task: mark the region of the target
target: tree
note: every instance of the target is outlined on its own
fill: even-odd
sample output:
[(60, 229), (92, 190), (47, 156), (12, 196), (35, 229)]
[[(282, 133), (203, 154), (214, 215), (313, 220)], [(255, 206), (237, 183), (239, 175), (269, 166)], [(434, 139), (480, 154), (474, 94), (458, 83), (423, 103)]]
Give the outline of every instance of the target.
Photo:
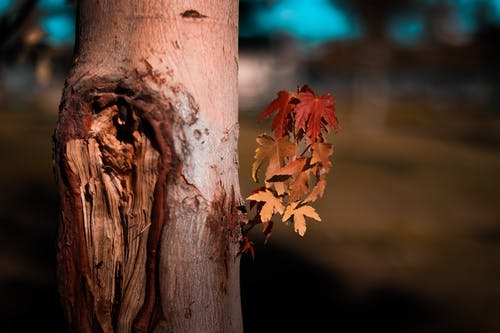
[(58, 240), (58, 269), (59, 289), (69, 329), (75, 332), (240, 332), (242, 327), (239, 287), (239, 262), (237, 255), (241, 235), (238, 208), (241, 202), (237, 173), (237, 36), (238, 4), (236, 0), (215, 1), (121, 0), (83, 0), (78, 3), (77, 36), (73, 66), (65, 84), (54, 141), (55, 172), (60, 194), (62, 212)]

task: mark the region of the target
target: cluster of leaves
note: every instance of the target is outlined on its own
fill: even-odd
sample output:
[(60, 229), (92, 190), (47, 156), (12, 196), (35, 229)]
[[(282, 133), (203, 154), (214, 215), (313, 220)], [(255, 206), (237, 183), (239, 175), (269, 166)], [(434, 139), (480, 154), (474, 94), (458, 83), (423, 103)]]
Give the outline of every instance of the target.
[(255, 152), (255, 160), (252, 166), (252, 177), (255, 182), (259, 183), (258, 175), (264, 173), (264, 186), (255, 190), (247, 199), (248, 213), (254, 217), (248, 219), (244, 228), (241, 252), (249, 251), (253, 254), (252, 242), (248, 238), (247, 234), (256, 224), (263, 224), (266, 240), (270, 237), (273, 224), (272, 217), (276, 215), (281, 216), (281, 221), (293, 223), (294, 230), (303, 236), (306, 230), (306, 216), (320, 222), (320, 217), (311, 204), (323, 195), (326, 185), (326, 177), (332, 165), (329, 159), (333, 152), (333, 146), (326, 141), (326, 134), (331, 129), (338, 130), (334, 98), (329, 94), (317, 95), (308, 85), (298, 87), (297, 92), (280, 91), (277, 98), (271, 102), (259, 117), (261, 121), (267, 118), (272, 118), (272, 126), (273, 134), (262, 134), (255, 139), (259, 145)]

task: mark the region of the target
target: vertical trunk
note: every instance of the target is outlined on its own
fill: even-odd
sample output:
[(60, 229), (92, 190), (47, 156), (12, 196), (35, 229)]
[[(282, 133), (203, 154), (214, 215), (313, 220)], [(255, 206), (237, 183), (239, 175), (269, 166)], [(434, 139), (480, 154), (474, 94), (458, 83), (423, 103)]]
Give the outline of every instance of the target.
[(78, 6), (77, 42), (74, 66), (67, 80), (60, 108), (59, 121), (54, 136), (55, 171), (60, 191), (62, 210), (58, 247), (58, 268), (60, 292), (70, 330), (80, 332), (241, 332), (242, 327), (239, 293), (239, 261), (236, 257), (240, 235), (237, 208), (240, 201), (237, 174), (237, 29), (238, 7), (236, 0), (184, 1), (82, 0)]

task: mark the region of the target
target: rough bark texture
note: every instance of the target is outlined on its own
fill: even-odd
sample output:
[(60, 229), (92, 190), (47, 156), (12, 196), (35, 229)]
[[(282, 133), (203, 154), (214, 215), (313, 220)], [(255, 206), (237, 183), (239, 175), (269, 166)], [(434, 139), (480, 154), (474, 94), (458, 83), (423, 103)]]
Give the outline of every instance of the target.
[(105, 1), (89, 0), (79, 2), (77, 44), (75, 51), (75, 63), (66, 83), (60, 107), (59, 121), (54, 136), (55, 171), (59, 186), (62, 210), (58, 246), (59, 289), (70, 330), (76, 332), (241, 332), (242, 328), (239, 289), (239, 261), (236, 256), (240, 237), (237, 207), (240, 202), (237, 174), (237, 1), (141, 1), (123, 0)]

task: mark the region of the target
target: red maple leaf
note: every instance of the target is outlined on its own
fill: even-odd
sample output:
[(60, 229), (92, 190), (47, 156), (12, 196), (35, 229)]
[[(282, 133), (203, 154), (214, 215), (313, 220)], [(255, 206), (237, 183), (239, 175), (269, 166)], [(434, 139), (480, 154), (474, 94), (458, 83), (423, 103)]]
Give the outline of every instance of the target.
[(316, 95), (308, 86), (303, 86), (297, 96), (299, 102), (295, 107), (295, 133), (296, 137), (300, 137), (302, 131), (309, 137), (312, 143), (315, 143), (318, 139), (322, 137), (322, 130), (328, 133), (328, 128), (333, 127), (336, 131), (338, 126), (335, 107), (335, 99), (329, 94), (324, 94), (320, 96)]
[(292, 110), (293, 104), (289, 103), (292, 101), (295, 94), (290, 95), (288, 91), (280, 91), (277, 98), (272, 101), (262, 113), (259, 117), (259, 122), (271, 116), (277, 112), (272, 121), (272, 128), (274, 132), (276, 139), (286, 136), (291, 129), (291, 121), (290, 111)]

